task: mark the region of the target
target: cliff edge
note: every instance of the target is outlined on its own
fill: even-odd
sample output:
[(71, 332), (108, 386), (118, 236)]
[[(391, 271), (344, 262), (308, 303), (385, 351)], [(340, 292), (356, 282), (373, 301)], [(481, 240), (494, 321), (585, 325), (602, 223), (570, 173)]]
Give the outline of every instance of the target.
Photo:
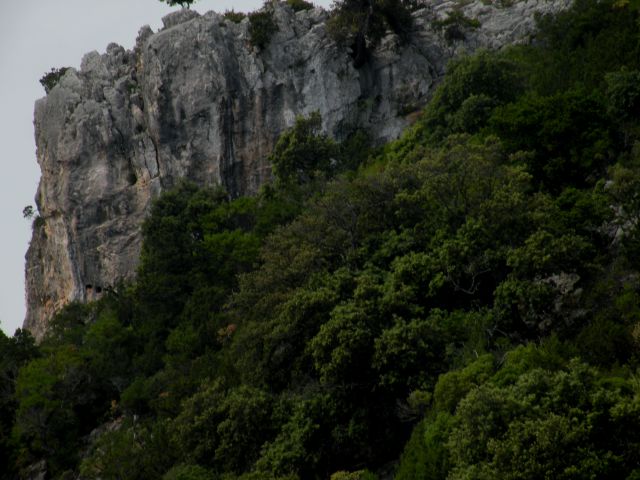
[(383, 142), (396, 138), (426, 101), (444, 72), (447, 61), (459, 53), (529, 41), (535, 25), (534, 16), (567, 8), (569, 0), (528, 0), (507, 6), (473, 1), (461, 9), (467, 18), (479, 20), (473, 25), (461, 25), (454, 37), (436, 23), (459, 5), (455, 2), (437, 1), (415, 12), (413, 30), (406, 44), (392, 33), (383, 38), (367, 64), (356, 70), (349, 50), (336, 44), (328, 35), (325, 26), (328, 15), (322, 8), (294, 13), (286, 4), (273, 4), (274, 17), (279, 29), (262, 51), (250, 46), (247, 19), (237, 24), (212, 11), (202, 16), (190, 10), (180, 10), (163, 18), (164, 28), (155, 33), (143, 26), (132, 51), (111, 43), (104, 54), (90, 53), (84, 57), (80, 70), (69, 69), (47, 96), (36, 103), (34, 125), (41, 178), (36, 197), (39, 213), (26, 259), (26, 289), (27, 311), (24, 327), (41, 339), (51, 316), (70, 301), (91, 301), (113, 286), (134, 277), (141, 245), (140, 227), (154, 197), (183, 178), (201, 185), (223, 184), (231, 195), (252, 194), (271, 177), (267, 158), (278, 136), (300, 116), (319, 110), (325, 132), (340, 140), (357, 128), (365, 128), (376, 141)]

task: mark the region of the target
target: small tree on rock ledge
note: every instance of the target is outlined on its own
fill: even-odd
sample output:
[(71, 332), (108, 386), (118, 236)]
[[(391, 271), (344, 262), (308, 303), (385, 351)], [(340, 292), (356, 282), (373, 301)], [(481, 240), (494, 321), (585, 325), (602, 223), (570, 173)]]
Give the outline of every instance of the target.
[(192, 4), (197, 0), (160, 0), (170, 5), (171, 6), (179, 5), (183, 8), (189, 8), (191, 4)]

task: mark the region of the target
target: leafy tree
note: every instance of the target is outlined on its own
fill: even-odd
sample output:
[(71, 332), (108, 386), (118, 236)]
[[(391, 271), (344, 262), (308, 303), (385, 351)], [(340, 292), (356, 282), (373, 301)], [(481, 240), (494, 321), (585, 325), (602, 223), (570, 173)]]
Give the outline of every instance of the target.
[(239, 23), (247, 16), (246, 13), (242, 12), (237, 12), (232, 9), (233, 10), (226, 10), (223, 15), (224, 17), (225, 18), (235, 23)]
[(640, 112), (640, 89), (638, 85), (640, 81), (640, 71), (636, 70), (630, 71), (624, 68), (617, 72), (611, 72), (605, 75), (605, 80), (607, 84), (606, 94), (607, 98), (607, 110), (611, 117), (615, 122), (619, 123), (624, 136), (623, 139), (625, 146), (629, 145), (632, 139), (637, 138), (637, 125), (635, 120)]
[(188, 8), (197, 0), (159, 0), (166, 3), (171, 6), (179, 5), (183, 8)]
[(455, 8), (447, 13), (447, 17), (445, 19), (433, 21), (433, 25), (443, 30), (445, 39), (450, 43), (457, 40), (464, 40), (466, 37), (465, 30), (480, 28), (480, 22), (476, 19), (468, 18), (459, 8)]
[(505, 478), (538, 478), (542, 477), (569, 478), (588, 476), (592, 474), (622, 476), (629, 473), (628, 467), (623, 467), (623, 458), (634, 453), (627, 449), (625, 454), (619, 450), (620, 442), (634, 441), (627, 434), (623, 440), (611, 437), (619, 428), (616, 424), (621, 420), (614, 405), (626, 405), (629, 399), (621, 390), (607, 391), (596, 383), (596, 373), (584, 364), (574, 361), (569, 363), (567, 370), (553, 373), (537, 369), (521, 375), (513, 385), (498, 387), (488, 384), (471, 392), (460, 403), (456, 412), (459, 421), (449, 437), (448, 445), (453, 465), (451, 478), (463, 478), (468, 475), (481, 474)]
[(271, 421), (272, 399), (264, 392), (244, 385), (227, 391), (219, 382), (206, 387), (184, 403), (183, 410), (172, 423), (172, 429), (175, 433), (176, 444), (183, 450), (183, 457), (192, 462), (219, 470), (238, 473), (245, 471), (258, 458), (262, 444), (269, 438), (272, 431)]
[(327, 26), (330, 33), (336, 41), (348, 45), (351, 49), (355, 67), (360, 68), (367, 62), (371, 49), (380, 41), (388, 27), (403, 39), (407, 39), (411, 28), (412, 20), (410, 11), (414, 3), (404, 0), (339, 0), (334, 3), (331, 17)]
[(52, 68), (50, 72), (46, 73), (39, 81), (44, 88), (46, 93), (49, 94), (54, 87), (58, 84), (60, 80), (64, 75), (70, 67), (62, 67), (60, 68)]
[[(622, 378), (606, 380), (592, 368), (576, 360), (569, 361), (557, 356), (549, 347), (520, 347), (509, 354), (503, 367), (492, 377), (491, 361), (480, 377), (472, 376), (467, 379), (474, 388), (466, 387), (450, 398), (453, 402), (439, 403), (416, 428), (404, 454), (396, 478), (466, 478), (479, 476), (485, 478), (580, 478), (596, 472), (601, 476), (620, 476), (624, 478), (634, 469), (636, 454), (625, 447), (638, 441), (634, 433), (618, 440), (620, 421), (636, 409), (636, 399)], [(441, 391), (457, 377), (447, 373), (438, 384)], [(444, 405), (449, 413), (437, 412)]]
[[(69, 305), (54, 318), (47, 336), (39, 347), (21, 331), (12, 340), (0, 335), (0, 462), (11, 465), (3, 477), (26, 476), (30, 464), (43, 459), (52, 478), (222, 478), (231, 480), (389, 477), (389, 465), (398, 462), (396, 478), (634, 478), (640, 473), (639, 384), (635, 374), (640, 364), (639, 188), (636, 99), (638, 12), (633, 3), (580, 0), (567, 12), (541, 20), (536, 42), (495, 53), (483, 52), (454, 61), (423, 118), (400, 139), (373, 151), (364, 132), (354, 132), (339, 144), (322, 134), (319, 114), (300, 119), (281, 136), (272, 157), (275, 179), (255, 196), (230, 199), (222, 189), (180, 184), (157, 199), (143, 228), (143, 254), (136, 284), (117, 287), (97, 303)], [(394, 2), (357, 4), (350, 20), (360, 21), (357, 8), (369, 8), (368, 33), (383, 32), (391, 22), (382, 11)], [(346, 29), (346, 38), (356, 39), (357, 30)]]
[(34, 209), (32, 205), (28, 205), (23, 208), (22, 214), (25, 219), (32, 219), (35, 213)]
[(110, 424), (110, 428), (104, 430), (94, 439), (80, 465), (79, 471), (83, 478), (91, 479), (110, 478), (123, 478), (139, 480), (150, 478), (162, 478), (163, 473), (170, 469), (172, 463), (175, 459), (166, 423), (160, 422), (153, 423), (120, 419)]
[(421, 121), (430, 140), (440, 141), (452, 133), (475, 133), (485, 126), (494, 108), (508, 103), (516, 99), (523, 90), (523, 80), (516, 63), (503, 56), (482, 49), (473, 55), (449, 61), (447, 75), (435, 93), (434, 97), (425, 110), (424, 117)]
[(330, 176), (337, 167), (338, 153), (338, 145), (322, 132), (322, 122), (319, 112), (313, 112), (308, 118), (298, 117), (293, 127), (280, 136), (270, 157), (274, 175), (278, 181), (284, 183), (306, 183), (311, 181), (318, 175)]
[(15, 454), (12, 450), (11, 432), (15, 421), (15, 416), (18, 405), (15, 396), (15, 383), (21, 368), (40, 354), (33, 338), (27, 330), (18, 329), (12, 337), (8, 337), (0, 331), (0, 462), (6, 466), (5, 475), (9, 478), (17, 473), (14, 469), (15, 465)]
[(476, 360), (460, 370), (452, 370), (440, 376), (434, 390), (434, 410), (453, 414), (459, 402), (474, 388), (483, 383), (490, 377), (494, 369), (494, 362), (491, 354), (487, 354), (480, 357)]
[(640, 27), (638, 23), (638, 10), (615, 0), (596, 2), (589, 0), (577, 0), (568, 10), (552, 15), (546, 15), (537, 20), (537, 48), (514, 49), (517, 57), (521, 51), (525, 56), (525, 63), (521, 64), (532, 90), (541, 95), (546, 96), (570, 89), (577, 84), (589, 88), (602, 88), (605, 84), (604, 78), (607, 72), (614, 72), (625, 66), (630, 69), (638, 69), (639, 47), (637, 38)]
[(152, 208), (151, 215), (143, 225), (144, 241), (141, 254), (141, 263), (138, 274), (137, 292), (139, 308), (142, 310), (137, 328), (142, 335), (147, 336), (147, 351), (142, 358), (148, 359), (153, 362), (144, 368), (157, 368), (163, 349), (162, 344), (169, 330), (176, 326), (180, 315), (190, 297), (204, 278), (215, 273), (208, 261), (211, 255), (205, 246), (205, 228), (203, 224), (205, 217), (220, 204), (227, 201), (225, 193), (221, 190), (198, 190), (194, 185), (186, 184), (180, 185), (157, 201)]
[(309, 10), (314, 8), (313, 4), (304, 0), (286, 0), (286, 3), (296, 12)]
[(182, 464), (172, 468), (161, 478), (164, 480), (212, 480), (215, 478), (212, 472), (198, 465), (188, 465)]
[(249, 22), (249, 35), (251, 44), (261, 50), (266, 48), (272, 37), (279, 29), (274, 19), (272, 10), (266, 3), (265, 6), (260, 10), (248, 14)]
[(510, 151), (524, 150), (534, 152), (527, 162), (529, 170), (538, 185), (556, 192), (568, 185), (583, 186), (595, 183), (594, 179), (601, 175), (610, 161), (609, 152), (612, 145), (610, 125), (600, 98), (596, 93), (589, 94), (580, 89), (576, 89), (556, 94), (550, 97), (528, 96), (513, 104), (497, 109), (491, 119), (491, 127), (500, 137)]
[(59, 473), (72, 466), (77, 459), (80, 438), (94, 424), (96, 413), (102, 410), (105, 400), (97, 398), (95, 386), (88, 370), (86, 358), (72, 346), (62, 346), (42, 357), (31, 361), (20, 371), (16, 383), (16, 397), (18, 404), (14, 434), (26, 449), (21, 456), (20, 462), (23, 467), (35, 459), (46, 457), (49, 469), (53, 473)]
[(440, 412), (432, 418), (426, 418), (416, 425), (400, 459), (399, 465), (394, 478), (398, 480), (429, 479), (446, 479), (450, 468), (449, 454), (446, 447), (446, 443), (454, 424), (453, 416), (447, 413)]

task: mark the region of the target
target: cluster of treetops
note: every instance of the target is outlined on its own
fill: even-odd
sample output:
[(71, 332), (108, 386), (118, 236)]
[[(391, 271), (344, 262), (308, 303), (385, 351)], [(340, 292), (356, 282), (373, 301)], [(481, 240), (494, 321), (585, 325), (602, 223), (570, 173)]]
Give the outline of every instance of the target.
[[(412, 11), (425, 7), (417, 0), (334, 0), (327, 23), (327, 32), (339, 44), (350, 48), (356, 69), (366, 64), (370, 58), (371, 52), (387, 32), (394, 32), (403, 43), (409, 39), (412, 26)], [(247, 14), (241, 12), (227, 11), (222, 16), (237, 23), (247, 17), (249, 21), (249, 40), (252, 46), (263, 50), (268, 44), (273, 34), (279, 30), (273, 16), (273, 1), (267, 0), (261, 9)], [(478, 28), (477, 24), (463, 14), (460, 7), (455, 7), (444, 20), (434, 20), (434, 27), (442, 29), (446, 28), (445, 36), (447, 40), (460, 39), (465, 28)], [(313, 9), (313, 4), (304, 0), (282, 0), (296, 12)], [(173, 5), (179, 4), (187, 8), (196, 0), (161, 0)]]
[[(409, 39), (412, 22), (411, 12), (425, 6), (418, 0), (334, 0), (327, 25), (329, 33), (335, 41), (351, 48), (354, 65), (358, 68), (367, 63), (371, 51), (388, 31), (395, 33), (403, 42)], [(266, 0), (262, 8), (247, 14), (228, 9), (223, 15), (228, 20), (238, 23), (248, 17), (249, 23), (249, 38), (251, 45), (262, 50), (268, 45), (272, 35), (279, 30), (273, 16), (273, 0)], [(446, 19), (434, 22), (434, 26), (442, 28), (446, 27), (446, 40), (460, 39), (464, 28), (477, 28), (479, 25), (464, 15), (459, 7), (455, 7)], [(303, 0), (281, 0), (296, 12), (313, 9), (313, 3)], [(173, 6), (178, 5), (187, 9), (197, 0), (159, 0)], [(501, 4), (512, 0), (500, 0)]]
[(483, 51), (450, 62), (447, 74), (417, 122), (399, 140), (374, 148), (361, 130), (338, 142), (322, 134), (319, 114), (301, 119), (281, 136), (271, 157), (275, 179), (255, 196), (231, 199), (224, 190), (181, 183), (158, 198), (143, 228), (144, 241), (136, 283), (112, 289), (98, 303), (69, 305), (54, 318), (47, 336), (38, 346), (25, 330), (0, 341), (0, 478), (23, 478), (44, 465), (51, 479), (277, 480), (312, 479), (640, 479), (640, 26), (637, 6), (623, 2), (578, 0), (571, 10), (540, 19), (534, 43), (493, 52)]
[[(409, 40), (412, 23), (411, 12), (422, 7), (417, 0), (334, 0), (327, 26), (329, 35), (339, 44), (350, 49), (355, 67), (360, 68), (369, 61), (371, 52), (389, 30), (397, 35), (401, 41)], [(249, 44), (260, 52), (268, 46), (272, 37), (279, 29), (274, 17), (273, 0), (267, 0), (261, 8), (250, 13), (238, 12), (232, 9), (225, 11), (223, 15), (226, 20), (240, 24), (246, 17), (249, 22), (248, 33)], [(445, 20), (434, 20), (433, 27), (443, 30), (447, 42), (464, 38), (464, 30), (476, 28), (480, 25), (463, 14), (460, 8), (454, 8)], [(39, 79), (47, 95), (56, 85), (70, 67), (53, 68)], [(305, 0), (281, 0), (296, 12), (313, 9), (315, 5)], [(172, 5), (179, 5), (186, 9), (197, 0), (160, 0)]]

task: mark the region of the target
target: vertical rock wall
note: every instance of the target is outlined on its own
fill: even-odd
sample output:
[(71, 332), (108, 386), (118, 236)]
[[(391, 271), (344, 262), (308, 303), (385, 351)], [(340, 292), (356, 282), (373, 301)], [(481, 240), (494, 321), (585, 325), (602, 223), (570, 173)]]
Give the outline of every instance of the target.
[(38, 161), (42, 174), (36, 198), (40, 217), (35, 223), (26, 263), (27, 316), (23, 325), (41, 339), (51, 315), (71, 300), (90, 301), (119, 282), (133, 279), (141, 245), (140, 227), (154, 197), (183, 178), (202, 185), (223, 184), (232, 195), (252, 194), (271, 176), (267, 158), (280, 133), (293, 124), (296, 116), (320, 111), (326, 133), (341, 139), (357, 127), (366, 128), (377, 141), (393, 140), (408, 125), (411, 114), (424, 105), (450, 57), (480, 47), (497, 48), (506, 44), (528, 40), (534, 26), (534, 13), (554, 11), (566, 7), (569, 0), (528, 0), (503, 9), (476, 1), (464, 7), (466, 16), (480, 20), (481, 28), (463, 31), (465, 38), (450, 44), (432, 23), (456, 6), (454, 2), (436, 2), (414, 14), (414, 30), (408, 43), (402, 44), (394, 34), (384, 38), (366, 66), (355, 70), (348, 50), (335, 44), (326, 33), (327, 12), (319, 9), (295, 13), (286, 5), (274, 4), (274, 13), (279, 29), (263, 52), (250, 46), (247, 19), (237, 25), (212, 12), (202, 16), (186, 9), (164, 17), (164, 28), (156, 33), (143, 26), (133, 52), (111, 43), (105, 54), (87, 53), (79, 71), (70, 69), (48, 95), (35, 105), (35, 129)]

